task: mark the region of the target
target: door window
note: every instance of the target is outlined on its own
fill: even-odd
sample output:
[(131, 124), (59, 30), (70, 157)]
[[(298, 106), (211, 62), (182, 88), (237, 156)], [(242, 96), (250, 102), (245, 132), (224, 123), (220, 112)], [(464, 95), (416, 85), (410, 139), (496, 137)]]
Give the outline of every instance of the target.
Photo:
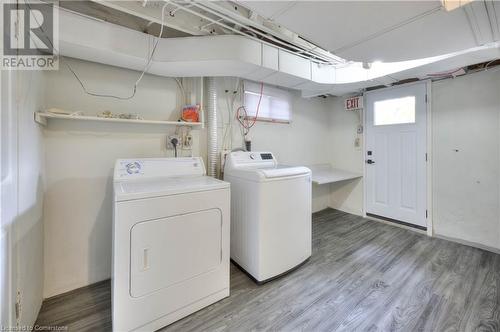
[(374, 102), (374, 126), (415, 123), (415, 96), (408, 96), (406, 97), (382, 100)]

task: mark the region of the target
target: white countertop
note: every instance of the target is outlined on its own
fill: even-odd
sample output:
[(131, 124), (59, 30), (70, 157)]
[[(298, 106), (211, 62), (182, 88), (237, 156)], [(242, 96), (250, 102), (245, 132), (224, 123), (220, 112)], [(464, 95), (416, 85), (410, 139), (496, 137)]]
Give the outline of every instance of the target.
[(363, 177), (362, 173), (358, 173), (340, 169), (335, 168), (328, 164), (321, 164), (317, 165), (313, 165), (307, 166), (312, 172), (312, 179), (313, 183), (320, 185), (354, 179)]

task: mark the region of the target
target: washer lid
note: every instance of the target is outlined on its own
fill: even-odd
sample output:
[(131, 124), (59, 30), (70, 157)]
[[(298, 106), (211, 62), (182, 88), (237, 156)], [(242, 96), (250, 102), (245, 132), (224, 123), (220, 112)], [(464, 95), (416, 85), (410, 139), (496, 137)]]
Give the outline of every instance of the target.
[(277, 167), (267, 168), (258, 169), (262, 174), (265, 178), (271, 178), (291, 176), (306, 174), (311, 173), (310, 169), (307, 168), (302, 166), (295, 166), (277, 165)]
[(114, 183), (114, 191), (115, 201), (123, 201), (148, 198), (172, 195), (194, 192), (229, 188), (230, 184), (226, 182), (206, 176), (185, 176), (181, 177), (172, 177), (150, 178), (133, 181), (118, 181)]
[(311, 173), (310, 169), (306, 167), (300, 166), (295, 166), (277, 165), (276, 167), (256, 168), (248, 167), (244, 168), (240, 168), (228, 169), (225, 174), (228, 176), (231, 176), (253, 181), (261, 181), (283, 179), (304, 175), (310, 175)]

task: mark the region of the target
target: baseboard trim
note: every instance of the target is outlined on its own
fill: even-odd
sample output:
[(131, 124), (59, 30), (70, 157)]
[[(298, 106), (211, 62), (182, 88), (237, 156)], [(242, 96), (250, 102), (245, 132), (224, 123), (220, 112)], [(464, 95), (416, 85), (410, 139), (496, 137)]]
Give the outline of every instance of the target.
[(485, 245), (474, 242), (461, 239), (453, 237), (443, 236), (445, 235), (436, 234), (436, 232), (435, 231), (433, 237), (434, 237), (464, 245), (483, 250), (491, 252), (498, 254), (500, 254), (500, 249), (499, 249)]
[(57, 299), (61, 297), (67, 296), (73, 293), (78, 293), (88, 288), (97, 287), (104, 283), (109, 283), (111, 279), (108, 278), (100, 281), (96, 282), (83, 286), (75, 288), (71, 290), (44, 298), (43, 302), (44, 301), (51, 301)]
[(351, 214), (363, 217), (363, 214), (362, 210), (359, 210), (347, 207), (342, 207), (331, 205), (329, 205), (328, 208)]

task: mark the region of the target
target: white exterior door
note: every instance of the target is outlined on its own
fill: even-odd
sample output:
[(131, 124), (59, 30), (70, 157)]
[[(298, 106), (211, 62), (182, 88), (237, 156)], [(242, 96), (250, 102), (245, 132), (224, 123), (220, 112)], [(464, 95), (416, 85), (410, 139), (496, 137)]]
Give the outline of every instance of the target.
[(374, 91), (366, 93), (366, 142), (365, 147), (366, 177), (366, 215), (412, 225), (422, 229), (426, 229), (426, 194), (427, 190), (426, 161), (426, 139), (427, 117), (426, 83), (418, 83), (398, 87)]

